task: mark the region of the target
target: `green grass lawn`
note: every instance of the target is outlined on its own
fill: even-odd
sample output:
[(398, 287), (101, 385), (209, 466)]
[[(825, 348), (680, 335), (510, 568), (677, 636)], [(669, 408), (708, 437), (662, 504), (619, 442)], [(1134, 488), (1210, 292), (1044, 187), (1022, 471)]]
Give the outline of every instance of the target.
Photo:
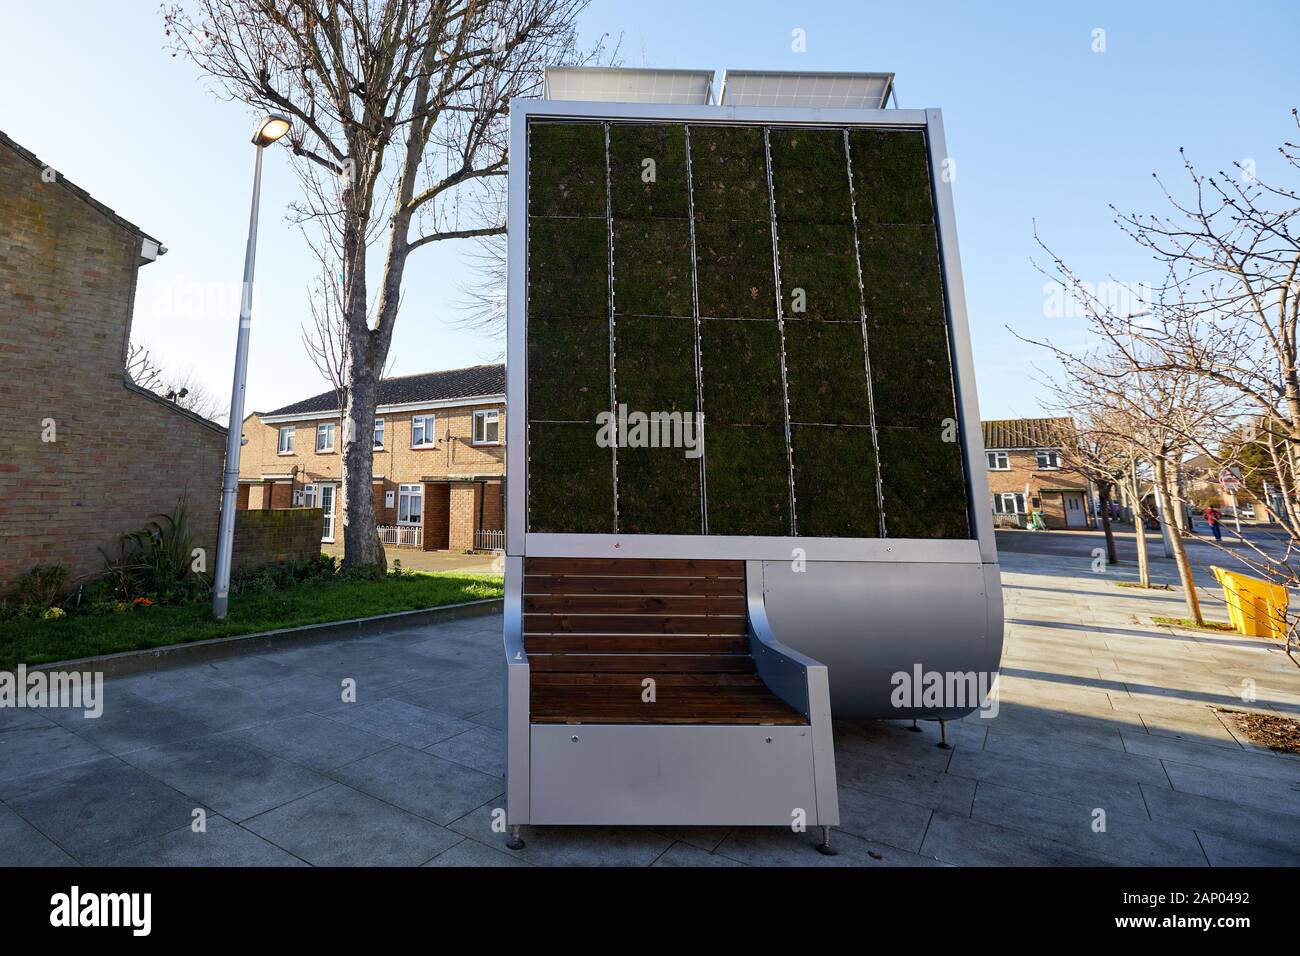
[(500, 574), (414, 574), (373, 581), (315, 581), (280, 590), (231, 596), (227, 621), (212, 620), (210, 602), (179, 606), (155, 606), (122, 613), (71, 614), (63, 619), (0, 623), (0, 669), (11, 669), (21, 662), (30, 665), (264, 631), (502, 597), (503, 585)]

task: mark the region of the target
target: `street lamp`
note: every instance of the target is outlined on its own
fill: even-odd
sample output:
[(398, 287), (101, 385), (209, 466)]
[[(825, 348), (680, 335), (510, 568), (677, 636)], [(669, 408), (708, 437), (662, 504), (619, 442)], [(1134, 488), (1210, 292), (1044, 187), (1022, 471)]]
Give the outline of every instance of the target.
[(263, 149), (283, 137), (291, 128), (290, 120), (278, 114), (268, 114), (259, 121), (251, 141), (255, 147), (255, 167), (248, 235), (247, 240), (232, 396), (229, 417), (213, 597), (213, 616), (218, 620), (225, 620), (227, 614), (241, 447), (241, 433), (245, 399), (249, 337), (251, 325), (251, 302), (255, 261)]

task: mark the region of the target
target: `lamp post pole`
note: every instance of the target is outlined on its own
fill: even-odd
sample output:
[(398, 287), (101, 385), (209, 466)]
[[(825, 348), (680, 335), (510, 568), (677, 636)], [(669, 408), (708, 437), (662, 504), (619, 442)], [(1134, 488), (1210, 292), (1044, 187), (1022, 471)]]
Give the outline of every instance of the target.
[[(233, 554), (233, 540), (242, 440), (242, 422), (244, 414), (253, 286), (255, 264), (263, 152), (266, 147), (288, 131), (288, 121), (279, 116), (268, 116), (262, 120), (253, 139), (255, 147), (255, 165), (249, 227), (246, 248), (235, 364), (227, 437), (213, 597), (213, 617), (225, 621), (228, 611), (229, 585)], [(272, 133), (273, 128), (278, 130), (278, 136)]]

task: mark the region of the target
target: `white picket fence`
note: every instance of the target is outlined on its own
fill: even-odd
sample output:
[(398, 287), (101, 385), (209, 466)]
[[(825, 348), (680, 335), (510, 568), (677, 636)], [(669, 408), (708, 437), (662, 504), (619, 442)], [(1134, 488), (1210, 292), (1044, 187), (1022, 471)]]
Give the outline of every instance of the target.
[(422, 548), (422, 528), (418, 526), (379, 526), (377, 529), (381, 542), (386, 546)]

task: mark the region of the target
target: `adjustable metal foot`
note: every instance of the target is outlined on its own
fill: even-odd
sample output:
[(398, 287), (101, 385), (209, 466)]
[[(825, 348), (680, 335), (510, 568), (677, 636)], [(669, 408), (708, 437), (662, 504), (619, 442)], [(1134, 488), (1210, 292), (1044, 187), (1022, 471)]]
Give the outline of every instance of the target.
[(921, 732), (921, 729), (918, 725), (916, 719), (912, 719), (912, 724), (910, 728), (907, 728), (912, 732)]
[(834, 856), (838, 854), (837, 850), (830, 845), (830, 836), (831, 828), (828, 826), (822, 826), (822, 842), (817, 844), (816, 848), (819, 853), (828, 856)]
[(509, 850), (520, 850), (524, 848), (526, 844), (521, 837), (521, 825), (513, 825), (511, 828), (511, 838), (506, 845)]
[(941, 730), (941, 741), (936, 745), (941, 749), (947, 750), (952, 749), (946, 740), (946, 721), (940, 718), (939, 722)]

